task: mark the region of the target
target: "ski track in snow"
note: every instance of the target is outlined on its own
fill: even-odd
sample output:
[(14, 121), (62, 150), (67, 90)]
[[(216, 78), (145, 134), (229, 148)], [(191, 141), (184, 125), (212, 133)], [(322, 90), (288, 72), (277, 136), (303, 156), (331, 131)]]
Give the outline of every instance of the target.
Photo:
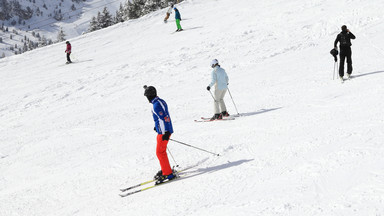
[[(172, 20), (165, 25), (162, 21), (165, 10), (72, 39), (74, 64), (65, 65), (64, 44), (57, 44), (0, 60), (0, 215), (244, 215), (384, 215), (384, 147), (383, 86), (381, 81), (384, 77), (383, 48), (383, 2), (351, 0), (277, 1), (240, 1), (220, 0), (216, 1), (188, 0), (178, 6), (182, 16), (187, 18), (181, 24), (187, 31), (171, 34), (177, 28)], [(171, 138), (221, 154), (217, 157), (170, 141), (168, 146), (181, 168), (194, 166), (178, 181), (124, 198), (119, 198), (119, 188), (136, 184), (151, 179), (159, 168), (155, 152), (155, 136), (150, 106), (143, 94), (143, 85), (154, 85), (160, 96), (168, 102), (175, 132)], [(221, 121), (206, 123), (195, 123), (193, 119), (212, 115), (212, 99), (205, 89), (210, 81), (209, 61), (216, 57), (229, 76), (229, 87), (241, 115), (233, 121)], [(352, 41), (354, 77), (340, 85), (339, 80), (333, 80), (333, 59), (329, 53), (341, 24), (346, 24), (358, 39)], [(225, 98), (229, 114), (237, 114), (229, 94)], [(170, 156), (171, 165), (176, 165)]]

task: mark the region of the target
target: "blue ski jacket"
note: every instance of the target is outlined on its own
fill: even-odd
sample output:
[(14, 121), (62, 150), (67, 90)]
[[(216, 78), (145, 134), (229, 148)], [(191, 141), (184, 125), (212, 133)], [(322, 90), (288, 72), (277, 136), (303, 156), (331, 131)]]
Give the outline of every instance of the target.
[(155, 97), (151, 102), (153, 105), (152, 114), (153, 112), (153, 118), (155, 122), (155, 126), (157, 134), (165, 134), (166, 131), (173, 133), (173, 129), (171, 119), (169, 114), (167, 105), (165, 101), (158, 97)]
[(177, 19), (181, 20), (181, 16), (177, 8), (174, 8), (175, 12), (175, 19)]

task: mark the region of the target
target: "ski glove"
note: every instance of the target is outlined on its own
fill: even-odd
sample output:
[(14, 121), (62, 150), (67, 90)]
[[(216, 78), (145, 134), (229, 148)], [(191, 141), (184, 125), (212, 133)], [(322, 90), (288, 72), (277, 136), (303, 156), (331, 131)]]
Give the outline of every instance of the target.
[(210, 86), (207, 86), (207, 90), (210, 91)]
[(162, 135), (162, 140), (165, 141), (165, 140), (168, 141), (170, 137), (171, 133), (168, 131), (167, 130), (163, 136)]

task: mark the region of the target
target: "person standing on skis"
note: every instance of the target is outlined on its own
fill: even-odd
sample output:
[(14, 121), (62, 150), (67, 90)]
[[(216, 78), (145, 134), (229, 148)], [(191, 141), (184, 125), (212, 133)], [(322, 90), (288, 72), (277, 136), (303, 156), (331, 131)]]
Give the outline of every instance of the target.
[(67, 64), (72, 63), (71, 58), (70, 60), (71, 49), (71, 45), (69, 41), (66, 41), (66, 46), (67, 44), (66, 48), (65, 53), (67, 53), (67, 63), (66, 61)]
[(149, 102), (153, 104), (153, 110), (152, 108), (153, 117), (155, 124), (154, 130), (157, 132), (157, 141), (156, 154), (160, 163), (161, 169), (154, 177), (157, 180), (156, 183), (161, 183), (166, 180), (170, 180), (175, 179), (176, 175), (171, 168), (168, 158), (166, 150), (167, 150), (167, 145), (171, 135), (173, 133), (173, 129), (171, 120), (166, 102), (162, 99), (157, 96), (157, 92), (154, 86), (146, 86), (145, 84), (144, 89), (145, 89), (144, 96), (146, 96)]
[(168, 17), (169, 19), (171, 12), (172, 14), (172, 10), (174, 5), (175, 4), (171, 3), (169, 8), (166, 13), (166, 17), (164, 19), (164, 23), (167, 23)]
[(212, 66), (213, 70), (211, 73), (211, 83), (207, 86), (207, 90), (210, 91), (211, 87), (215, 86), (214, 99), (214, 115), (210, 120), (212, 121), (218, 119), (222, 119), (222, 117), (228, 117), (229, 115), (227, 111), (226, 106), (223, 99), (226, 93), (229, 79), (225, 70), (221, 68), (217, 59), (215, 59), (211, 61), (211, 68)]
[(181, 16), (179, 10), (175, 7), (174, 6), (175, 13), (175, 17), (177, 28), (176, 32), (181, 31), (183, 30), (180, 24), (181, 18)]
[(352, 56), (351, 45), (351, 39), (355, 39), (356, 37), (349, 30), (345, 24), (341, 28), (342, 32), (338, 34), (336, 39), (334, 43), (334, 47), (337, 51), (337, 43), (340, 42), (339, 46), (340, 50), (339, 54), (340, 58), (339, 75), (341, 80), (343, 80), (344, 72), (344, 66), (345, 58), (347, 58), (347, 77), (350, 78), (353, 69), (352, 66), (352, 61), (351, 54)]

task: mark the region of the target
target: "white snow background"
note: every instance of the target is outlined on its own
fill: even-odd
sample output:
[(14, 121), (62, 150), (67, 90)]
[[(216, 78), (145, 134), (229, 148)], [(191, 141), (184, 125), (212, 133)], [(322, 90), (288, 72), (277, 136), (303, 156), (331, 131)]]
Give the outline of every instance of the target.
[[(384, 210), (384, 43), (383, 0), (359, 0), (264, 1), (254, 0), (187, 0), (178, 6), (183, 19), (181, 23), (185, 31), (175, 34), (174, 13), (167, 25), (162, 22), (166, 9), (152, 13), (144, 17), (72, 39), (74, 64), (65, 65), (65, 43), (57, 44), (0, 60), (0, 216), (29, 215), (212, 215), (355, 215), (384, 216)], [(220, 154), (219, 157), (170, 141), (168, 146), (180, 169), (193, 166), (182, 179), (124, 198), (118, 196), (120, 188), (150, 180), (160, 167), (155, 153), (156, 143), (150, 104), (143, 95), (143, 85), (152, 85), (157, 88), (159, 96), (167, 101), (175, 132), (171, 138)], [(217, 58), (230, 77), (229, 88), (241, 116), (232, 121), (197, 123), (193, 120), (213, 115), (213, 101), (206, 88), (210, 81), (210, 60)], [(343, 23), (357, 36), (353, 42), (353, 78), (342, 83), (333, 77), (334, 60), (329, 53)], [(237, 113), (228, 93), (225, 98), (230, 115)], [(171, 156), (170, 163), (176, 165)]]

